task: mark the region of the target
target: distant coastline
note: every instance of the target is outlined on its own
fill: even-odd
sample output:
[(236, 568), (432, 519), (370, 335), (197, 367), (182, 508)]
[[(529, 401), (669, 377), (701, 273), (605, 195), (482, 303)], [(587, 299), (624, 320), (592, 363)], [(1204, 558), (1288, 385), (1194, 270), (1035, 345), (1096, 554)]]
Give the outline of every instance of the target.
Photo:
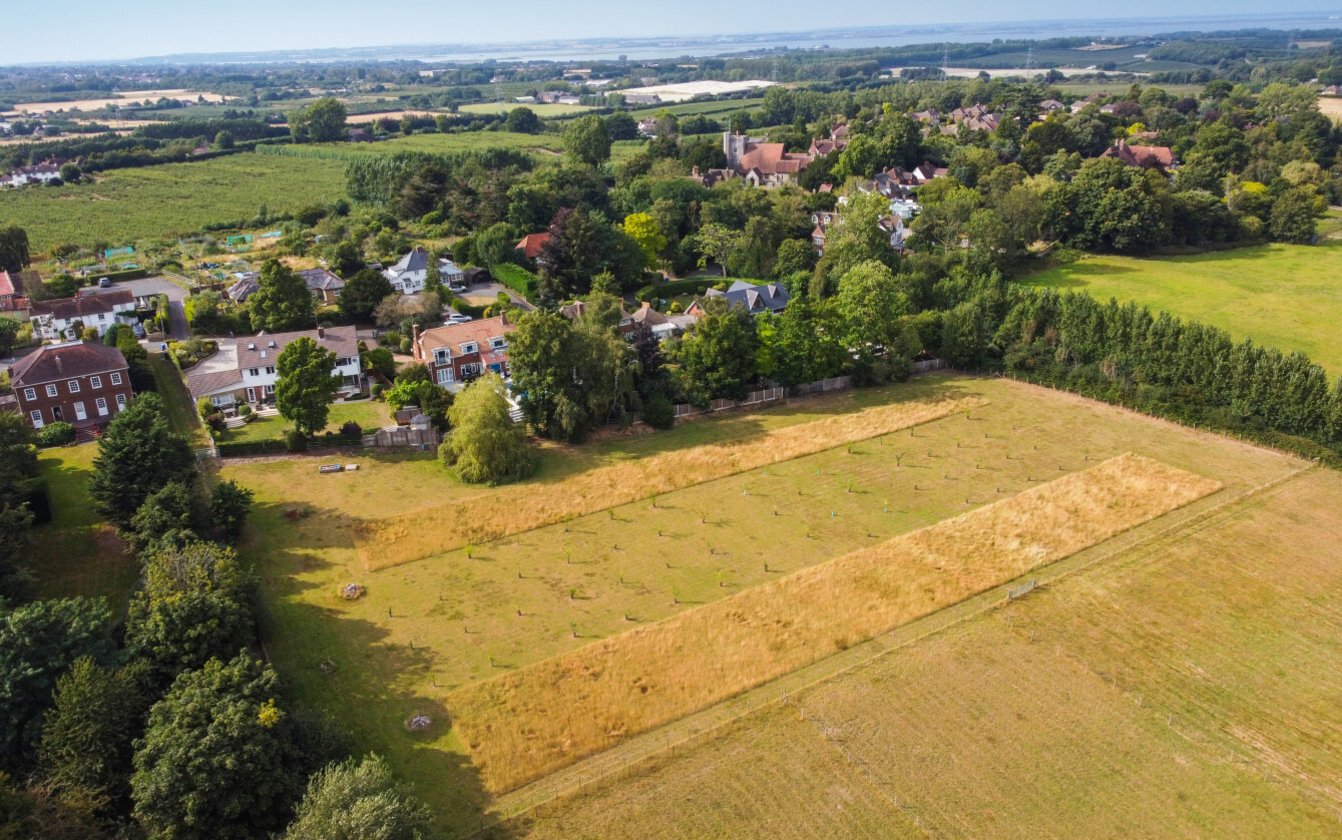
[(631, 60), (747, 54), (785, 49), (860, 49), (945, 41), (957, 43), (984, 42), (996, 39), (1036, 39), (1079, 36), (1112, 37), (1253, 29), (1269, 29), (1287, 31), (1342, 28), (1342, 9), (1334, 11), (1294, 12), (1215, 16), (1178, 16), (1138, 19), (1033, 20), (903, 26), (850, 27), (826, 30), (730, 35), (572, 39), (516, 43), (422, 44), (280, 51), (188, 53), (130, 59), (75, 62), (44, 62), (35, 66), (59, 64), (151, 65), (160, 64), (252, 64), (407, 60), (438, 64), (494, 60), (502, 62), (614, 60), (624, 56)]

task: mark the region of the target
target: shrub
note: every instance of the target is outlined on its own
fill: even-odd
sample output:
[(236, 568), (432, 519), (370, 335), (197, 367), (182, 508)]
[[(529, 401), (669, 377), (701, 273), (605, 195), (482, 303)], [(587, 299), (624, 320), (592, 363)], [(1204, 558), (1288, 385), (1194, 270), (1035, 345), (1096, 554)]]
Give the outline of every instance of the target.
[(340, 436), (351, 441), (358, 441), (362, 436), (362, 428), (356, 421), (350, 420), (341, 425)]
[(663, 395), (658, 395), (649, 399), (642, 408), (642, 419), (650, 426), (657, 429), (667, 429), (673, 426), (675, 418), (675, 408), (670, 399)]
[(252, 414), (252, 410), (248, 404), (242, 404), (238, 410), (238, 414), (243, 417), (250, 417)]
[(401, 333), (397, 330), (388, 330), (383, 339), (382, 346), (390, 346), (394, 347), (400, 345), (402, 338)]
[(43, 448), (68, 445), (75, 440), (75, 427), (68, 422), (58, 421), (46, 425), (36, 433), (35, 440), (38, 446)]
[(227, 426), (225, 418), (222, 412), (216, 411), (204, 417), (205, 422), (214, 433), (221, 433), (225, 430)]
[(296, 429), (290, 429), (285, 436), (285, 450), (292, 453), (297, 453), (306, 451), (307, 447), (307, 439), (301, 432)]
[(385, 386), (381, 383), (374, 383), (371, 387), (371, 396), (375, 399), (381, 399), (385, 390)]
[(216, 413), (216, 409), (211, 400), (207, 397), (202, 397), (197, 400), (196, 405), (199, 414), (202, 418), (206, 418), (211, 414)]
[(399, 350), (402, 355), (410, 355), (412, 351), (412, 342), (410, 338), (402, 338), (399, 344)]

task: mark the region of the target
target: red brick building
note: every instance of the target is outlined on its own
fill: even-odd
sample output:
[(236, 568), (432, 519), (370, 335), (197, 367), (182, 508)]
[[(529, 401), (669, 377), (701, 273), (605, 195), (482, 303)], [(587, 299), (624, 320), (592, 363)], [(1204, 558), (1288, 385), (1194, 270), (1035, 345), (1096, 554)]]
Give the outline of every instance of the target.
[(507, 334), (516, 328), (503, 316), (449, 325), (420, 332), (416, 327), (412, 351), (414, 359), (428, 366), (432, 380), (441, 386), (455, 391), (465, 383), (487, 372), (494, 372), (506, 378), (509, 374), (507, 355)]
[(128, 404), (133, 395), (126, 359), (119, 349), (98, 343), (72, 342), (42, 347), (17, 361), (11, 369), (11, 382), (20, 412), (36, 430), (56, 421), (69, 422), (77, 427), (105, 425)]

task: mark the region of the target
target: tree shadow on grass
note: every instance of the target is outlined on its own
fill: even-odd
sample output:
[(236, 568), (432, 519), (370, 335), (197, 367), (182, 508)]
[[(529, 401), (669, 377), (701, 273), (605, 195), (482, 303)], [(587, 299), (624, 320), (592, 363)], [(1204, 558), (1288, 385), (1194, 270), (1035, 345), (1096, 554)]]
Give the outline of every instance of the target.
[[(434, 813), (442, 836), (461, 838), (487, 829), (486, 837), (509, 837), (526, 832), (526, 821), (492, 828), (488, 811), (491, 801), (477, 770), (464, 753), (450, 748), (452, 718), (441, 697), (447, 692), (422, 689), (434, 666), (432, 650), (394, 641), (384, 623), (356, 616), (340, 593), (339, 564), (327, 559), (324, 549), (337, 547), (348, 517), (337, 511), (292, 502), (255, 505), (244, 555), (251, 563), (261, 584), (260, 633), (264, 651), (276, 669), (299, 710), (327, 718), (352, 741), (356, 755), (375, 752), (387, 758), (399, 779), (409, 784)], [(412, 732), (407, 723), (418, 714), (431, 719), (426, 732)], [(375, 582), (362, 597), (384, 614)], [(396, 604), (388, 604), (392, 617), (394, 622)]]

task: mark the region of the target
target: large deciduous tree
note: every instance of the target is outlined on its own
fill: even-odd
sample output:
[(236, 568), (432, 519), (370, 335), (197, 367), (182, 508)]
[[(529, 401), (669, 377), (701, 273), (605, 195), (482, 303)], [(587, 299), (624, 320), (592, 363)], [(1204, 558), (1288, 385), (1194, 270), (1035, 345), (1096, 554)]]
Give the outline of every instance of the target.
[(704, 404), (716, 398), (738, 399), (744, 397), (757, 376), (756, 358), (759, 345), (754, 322), (744, 308), (728, 306), (724, 303), (710, 302), (705, 305), (706, 311), (675, 350), (674, 359), (679, 365), (683, 390), (697, 403)]
[(123, 411), (116, 416), (99, 442), (99, 451), (93, 462), (93, 471), (87, 488), (98, 510), (112, 522), (123, 528), (129, 526), (134, 515), (149, 496), (168, 483), (175, 482), (189, 483), (195, 476), (195, 463), (187, 440), (173, 431), (164, 413), (161, 399), (156, 393), (141, 394)]
[(144, 558), (143, 584), (131, 600), (126, 623), (126, 646), (151, 665), (155, 677), (163, 684), (183, 670), (201, 667), (208, 659), (226, 656), (251, 642), (254, 634), (251, 606), (253, 582), (239, 564), (232, 550), (214, 543), (196, 542), (180, 547), (166, 547)]
[(330, 142), (343, 139), (346, 133), (347, 109), (340, 101), (332, 97), (327, 97), (318, 100), (307, 107), (289, 114), (288, 118), (291, 134), (297, 142)]
[(9, 272), (18, 272), (28, 267), (31, 262), (29, 240), (26, 232), (22, 227), (12, 226), (0, 227), (0, 269)]
[(525, 429), (511, 418), (504, 383), (497, 374), (488, 374), (470, 384), (456, 397), (448, 414), (452, 430), (440, 448), (441, 459), (463, 480), (470, 483), (498, 484), (525, 478), (534, 471), (536, 463), (535, 455), (527, 443)]
[(426, 840), (433, 835), (431, 815), (422, 803), (418, 802), (404, 785), (397, 783), (385, 761), (375, 754), (358, 761), (352, 760), (329, 766), (313, 775), (293, 821), (283, 836), (283, 840)]
[(181, 674), (164, 697), (149, 711), (145, 735), (137, 744), (131, 785), (135, 816), (152, 836), (181, 840), (209, 840), (220, 837), (261, 837), (284, 826), (302, 787), (302, 761), (295, 746), (291, 721), (281, 707), (278, 679), (269, 667), (243, 653), (226, 663), (212, 659), (202, 669)]
[(570, 122), (563, 132), (563, 140), (566, 152), (572, 160), (594, 167), (599, 166), (609, 159), (612, 141), (609, 130), (604, 120), (598, 115), (590, 114), (578, 118)]
[(274, 332), (298, 329), (314, 324), (314, 297), (307, 287), (305, 281), (287, 266), (273, 258), (265, 263), (260, 274), (257, 291), (248, 299), (253, 327)]
[(334, 353), (323, 348), (312, 338), (301, 337), (287, 344), (277, 360), (277, 382), (275, 386), (276, 405), (281, 415), (292, 422), (299, 432), (306, 435), (314, 434), (325, 428), (331, 403), (341, 384), (339, 376), (333, 374), (336, 358)]

